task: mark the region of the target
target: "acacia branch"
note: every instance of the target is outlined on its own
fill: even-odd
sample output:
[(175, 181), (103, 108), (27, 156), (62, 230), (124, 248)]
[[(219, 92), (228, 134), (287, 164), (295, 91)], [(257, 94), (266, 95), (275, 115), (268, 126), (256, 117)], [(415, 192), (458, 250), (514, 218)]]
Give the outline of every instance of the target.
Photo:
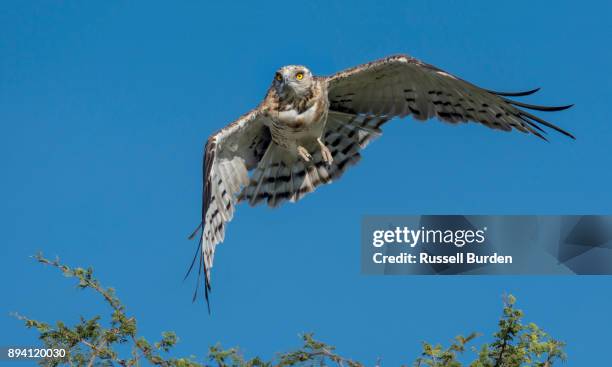
[[(173, 332), (163, 333), (160, 341), (152, 344), (138, 335), (136, 318), (127, 316), (125, 307), (116, 296), (112, 288), (105, 288), (94, 278), (92, 269), (72, 268), (60, 263), (58, 259), (51, 261), (39, 254), (34, 257), (39, 263), (59, 269), (65, 276), (78, 279), (78, 288), (92, 288), (111, 307), (110, 328), (103, 327), (98, 316), (88, 320), (81, 318), (81, 322), (70, 328), (60, 321), (54, 326), (15, 314), (29, 328), (38, 329), (39, 337), (48, 348), (66, 348), (66, 357), (60, 361), (48, 359), (39, 362), (45, 366), (56, 366), (60, 363), (90, 367), (103, 363), (115, 363), (123, 367), (137, 366), (143, 360), (152, 365), (164, 367), (211, 367), (215, 365), (198, 363), (191, 358), (181, 358), (163, 357), (162, 353), (169, 353), (178, 340)], [(499, 331), (494, 335), (497, 341), (491, 345), (484, 344), (477, 360), (471, 365), (482, 365), (478, 360), (485, 361), (487, 366), (502, 367), (506, 359), (517, 365), (540, 365), (544, 367), (551, 367), (556, 360), (565, 358), (563, 351), (564, 344), (549, 337), (534, 324), (527, 326), (521, 324), (522, 312), (513, 308), (514, 298), (509, 296), (506, 301)], [(269, 361), (265, 361), (259, 358), (245, 359), (236, 348), (224, 349), (216, 346), (209, 348), (208, 359), (219, 367), (293, 367), (334, 364), (340, 367), (365, 367), (361, 363), (337, 354), (334, 347), (315, 340), (312, 334), (303, 334), (302, 338), (303, 344), (298, 350), (281, 354)], [(423, 342), (423, 352), (413, 366), (446, 367), (460, 367), (464, 365), (457, 360), (457, 355), (465, 352), (467, 343), (474, 339), (478, 334), (471, 334), (467, 337), (457, 336), (448, 348)], [(126, 358), (119, 355), (115, 346), (124, 343), (131, 344), (130, 355)], [(375, 367), (380, 367), (380, 358)]]

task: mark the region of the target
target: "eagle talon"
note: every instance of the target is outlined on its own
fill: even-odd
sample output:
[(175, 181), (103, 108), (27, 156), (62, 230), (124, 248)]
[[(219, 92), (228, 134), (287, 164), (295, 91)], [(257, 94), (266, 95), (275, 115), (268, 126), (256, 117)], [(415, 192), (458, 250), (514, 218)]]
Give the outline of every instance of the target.
[(311, 158), (312, 158), (311, 154), (303, 147), (302, 146), (298, 146), (297, 149), (298, 155), (306, 162), (310, 162)]
[(330, 166), (333, 162), (333, 156), (331, 152), (319, 138), (317, 141), (319, 143), (321, 151), (322, 158), (327, 165)]

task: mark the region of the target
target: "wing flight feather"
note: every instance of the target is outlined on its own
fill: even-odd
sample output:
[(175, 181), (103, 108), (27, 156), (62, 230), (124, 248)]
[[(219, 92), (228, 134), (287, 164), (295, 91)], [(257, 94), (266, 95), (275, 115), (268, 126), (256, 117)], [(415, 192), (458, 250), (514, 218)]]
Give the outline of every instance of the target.
[(574, 139), (572, 134), (524, 110), (525, 109), (548, 112), (559, 111), (572, 107), (571, 105), (554, 107), (534, 105), (512, 100), (505, 97), (519, 97), (536, 93), (539, 89), (520, 92), (499, 92), (483, 89), (433, 66), (406, 55), (397, 55), (348, 69), (328, 77), (328, 93), (330, 101), (330, 110), (344, 113), (383, 116), (390, 118), (411, 115), (420, 120), (425, 120), (435, 117), (443, 121), (453, 123), (475, 121), (491, 128), (507, 131), (514, 130), (531, 133), (543, 139), (541, 125), (551, 128)]
[(194, 300), (196, 299), (200, 283), (199, 279), (203, 275), (205, 297), (208, 305), (208, 294), (211, 289), (210, 276), (216, 246), (224, 240), (225, 226), (233, 217), (237, 196), (242, 188), (249, 183), (248, 171), (255, 167), (263, 155), (271, 140), (269, 130), (264, 124), (265, 117), (260, 107), (244, 115), (224, 128), (209, 137), (206, 143), (203, 162), (203, 188), (201, 222), (189, 239), (193, 238), (200, 232), (199, 246), (186, 276), (192, 271), (198, 256), (198, 285), (194, 293)]

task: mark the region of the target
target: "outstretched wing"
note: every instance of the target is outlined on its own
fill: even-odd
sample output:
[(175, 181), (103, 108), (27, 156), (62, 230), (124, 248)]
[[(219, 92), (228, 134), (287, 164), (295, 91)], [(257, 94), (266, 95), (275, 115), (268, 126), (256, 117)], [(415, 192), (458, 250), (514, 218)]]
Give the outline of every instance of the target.
[(513, 129), (530, 133), (546, 140), (543, 135), (544, 131), (539, 125), (545, 126), (573, 138), (572, 134), (524, 110), (528, 109), (542, 111), (558, 111), (566, 109), (572, 106), (551, 107), (531, 105), (511, 100), (505, 97), (525, 96), (534, 93), (539, 89), (523, 92), (513, 93), (497, 92), (483, 89), (435, 67), (405, 55), (397, 55), (348, 69), (328, 77), (328, 94), (330, 102), (330, 110), (356, 115), (365, 115), (382, 116), (389, 118), (411, 115), (420, 120), (436, 117), (444, 121), (454, 123), (473, 121), (492, 128), (508, 131)]
[[(246, 114), (211, 136), (206, 144), (203, 162), (203, 180), (202, 213), (201, 223), (189, 238), (193, 238), (200, 229), (201, 234), (198, 248), (187, 274), (192, 270), (196, 259), (199, 254), (199, 267), (198, 278), (204, 273), (204, 289), (207, 302), (210, 289), (210, 274), (216, 245), (223, 241), (226, 223), (232, 219), (235, 205), (237, 201), (236, 197), (242, 187), (249, 183), (248, 171), (255, 167), (263, 155), (271, 140), (269, 129), (264, 126), (265, 117), (260, 107)], [(193, 298), (197, 298), (197, 287)]]

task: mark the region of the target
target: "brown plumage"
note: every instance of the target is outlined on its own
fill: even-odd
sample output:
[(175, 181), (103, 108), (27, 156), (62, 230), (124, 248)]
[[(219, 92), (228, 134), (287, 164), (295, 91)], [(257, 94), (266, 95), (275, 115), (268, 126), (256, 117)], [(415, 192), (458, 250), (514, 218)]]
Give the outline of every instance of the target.
[(203, 275), (206, 301), (210, 290), (210, 274), (216, 245), (224, 240), (225, 224), (232, 219), (235, 205), (242, 200), (254, 205), (264, 201), (274, 207), (286, 201), (297, 201), (320, 185), (329, 183), (338, 178), (361, 158), (360, 150), (382, 133), (381, 126), (392, 118), (411, 115), (419, 121), (434, 118), (454, 124), (471, 121), (504, 131), (516, 130), (534, 135), (545, 140), (543, 125), (574, 139), (572, 134), (520, 108), (542, 111), (560, 111), (572, 106), (549, 107), (527, 104), (505, 98), (523, 96), (535, 93), (539, 89), (523, 92), (497, 92), (483, 89), (437, 68), (405, 55), (389, 57), (342, 71), (329, 77), (316, 77), (304, 66), (289, 65), (278, 70), (263, 102), (256, 108), (211, 136), (206, 145), (203, 170), (204, 174), (201, 223), (191, 237), (201, 230), (199, 246), (188, 273), (191, 271), (199, 254), (199, 274)]

